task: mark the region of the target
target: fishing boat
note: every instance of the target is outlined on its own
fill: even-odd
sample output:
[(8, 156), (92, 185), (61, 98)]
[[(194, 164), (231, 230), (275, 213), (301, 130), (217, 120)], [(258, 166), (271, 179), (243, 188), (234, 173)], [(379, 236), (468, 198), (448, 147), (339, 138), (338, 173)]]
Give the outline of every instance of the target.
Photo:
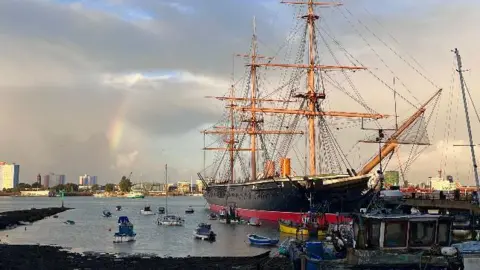
[(129, 220), (127, 216), (120, 216), (118, 220), (118, 230), (119, 231), (114, 234), (114, 243), (130, 242), (135, 241), (136, 234), (133, 229), (133, 225)]
[(102, 213), (103, 216), (106, 217), (111, 217), (112, 215), (110, 211), (106, 210), (105, 209)]
[(261, 226), (261, 223), (259, 219), (257, 218), (252, 217), (252, 218), (249, 219), (248, 224), (248, 225), (253, 226)]
[[(213, 159), (215, 164), (197, 174), (205, 187), (204, 197), (208, 203), (211, 211), (219, 212), (230, 204), (235, 204), (241, 217), (257, 217), (263, 220), (277, 221), (281, 219), (300, 222), (302, 214), (313, 206), (329, 202), (329, 211), (326, 215), (326, 221), (335, 222), (337, 212), (354, 212), (367, 206), (376, 187), (378, 176), (374, 169), (401, 144), (425, 145), (425, 136), (416, 136), (411, 134), (424, 134), (422, 130), (410, 130), (422, 121), (426, 105), (420, 106), (413, 116), (397, 126), (395, 130), (385, 129), (387, 135), (378, 140), (369, 138), (361, 142), (382, 144), (379, 152), (359, 168), (352, 168), (333, 131), (361, 126), (365, 131), (364, 122), (385, 119), (391, 115), (376, 113), (370, 104), (366, 104), (356, 89), (348, 72), (367, 70), (356, 59), (353, 66), (320, 65), (317, 49), (322, 47), (320, 36), (324, 37), (315, 23), (322, 16), (315, 14), (317, 7), (336, 6), (336, 3), (318, 3), (311, 0), (294, 3), (307, 6), (308, 13), (297, 17), (306, 20), (305, 36), (295, 40), (301, 41), (298, 61), (294, 63), (273, 63), (271, 58), (257, 55), (257, 35), (254, 30), (250, 54), (240, 56), (248, 60), (245, 81), (248, 90), (231, 87), (229, 95), (213, 98), (227, 102), (228, 114), (212, 128), (202, 131), (203, 135), (221, 135), (223, 139), (211, 138), (222, 144), (215, 147), (205, 147), (209, 142), (204, 143), (204, 150), (220, 151)], [(359, 104), (369, 112), (354, 112), (328, 111), (323, 106), (334, 102), (326, 102), (327, 91), (341, 86), (346, 80), (358, 97), (348, 94), (355, 106)], [(258, 69), (285, 69), (285, 84), (280, 84), (278, 88), (265, 90), (266, 86), (258, 87)], [(294, 144), (293, 137), (305, 133), (307, 140), (305, 150), (298, 162), (302, 164), (305, 157), (306, 170), (297, 174), (292, 173), (291, 160)], [(327, 71), (338, 70), (341, 78), (324, 76)], [(344, 118), (345, 127), (334, 120)], [(268, 80), (268, 75), (262, 74), (262, 80)], [(382, 82), (375, 74), (372, 79)], [(440, 90), (426, 104), (439, 95)], [(350, 54), (345, 53), (347, 59), (352, 59)], [(308, 57), (308, 63), (300, 62)], [(236, 95), (236, 91), (241, 92), (243, 96)], [(291, 33), (297, 35), (301, 30)], [(336, 58), (332, 51), (332, 60)], [(388, 86), (395, 94), (395, 89)], [(378, 129), (379, 134), (384, 129)], [(305, 73), (307, 78), (303, 81)]]
[(278, 244), (279, 240), (280, 239), (272, 239), (267, 237), (261, 236), (254, 234), (249, 234), (247, 235), (250, 242), (250, 244), (254, 245), (265, 246), (273, 246)]
[(166, 163), (165, 165), (165, 188), (166, 186), (165, 192), (166, 196), (165, 197), (165, 214), (163, 217), (159, 217), (157, 220), (157, 224), (159, 225), (168, 226), (183, 226), (185, 222), (185, 221), (182, 217), (168, 213), (168, 167)]
[(193, 214), (194, 212), (194, 210), (190, 205), (185, 211), (186, 214)]
[(146, 196), (143, 193), (139, 192), (132, 191), (128, 193), (126, 197), (129, 198), (136, 199), (143, 198)]
[(211, 229), (211, 224), (201, 223), (200, 223), (194, 231), (193, 234), (195, 239), (199, 239), (209, 241), (215, 241), (216, 237), (216, 235)]
[(289, 220), (278, 220), (279, 228), (280, 232), (288, 234), (305, 236), (306, 235), (314, 235), (320, 237), (325, 237), (328, 226), (327, 222), (321, 222), (321, 216), (325, 215), (319, 215), (315, 213), (309, 212), (303, 215), (301, 223), (297, 223)]
[(208, 219), (211, 220), (217, 220), (218, 218), (217, 214), (215, 213), (211, 213), (208, 215)]
[(164, 214), (165, 212), (165, 207), (159, 207), (158, 210), (158, 214)]
[(121, 211), (122, 207), (119, 205), (117, 206), (116, 207), (116, 211)]
[(150, 206), (146, 205), (148, 206), (143, 207), (145, 208), (140, 211), (142, 215), (154, 215), (154, 213), (151, 209)]

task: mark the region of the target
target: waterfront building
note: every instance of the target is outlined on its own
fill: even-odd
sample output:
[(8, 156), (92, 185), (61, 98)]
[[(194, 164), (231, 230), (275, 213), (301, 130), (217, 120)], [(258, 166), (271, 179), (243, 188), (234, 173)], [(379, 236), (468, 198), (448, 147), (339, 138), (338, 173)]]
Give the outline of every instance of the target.
[(50, 176), (51, 175), (47, 174), (43, 176), (43, 187), (48, 189), (50, 186)]
[(6, 162), (0, 162), (0, 190), (7, 189), (11, 189), (17, 187), (19, 183), (19, 175), (20, 165), (15, 163), (11, 164), (7, 164)]
[(97, 184), (97, 176), (91, 176), (87, 174), (86, 174), (82, 176), (79, 176), (79, 185), (82, 186), (91, 186)]

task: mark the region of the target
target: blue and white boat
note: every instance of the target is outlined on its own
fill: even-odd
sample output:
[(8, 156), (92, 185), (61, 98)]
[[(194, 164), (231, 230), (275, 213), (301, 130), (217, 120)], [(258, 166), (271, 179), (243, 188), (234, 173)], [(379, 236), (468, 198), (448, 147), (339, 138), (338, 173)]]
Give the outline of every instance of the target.
[(270, 246), (277, 245), (279, 241), (279, 239), (272, 239), (267, 237), (261, 236), (254, 234), (248, 234), (248, 238), (251, 244), (253, 245), (266, 246)]
[(209, 224), (204, 223), (200, 223), (194, 231), (193, 233), (195, 239), (199, 239), (209, 241), (215, 241), (216, 237), (216, 235), (211, 229), (211, 225)]
[(122, 216), (118, 218), (118, 223), (119, 227), (118, 230), (119, 231), (114, 234), (114, 243), (118, 243), (135, 241), (135, 238), (136, 234), (133, 230), (133, 225), (129, 220), (127, 216)]

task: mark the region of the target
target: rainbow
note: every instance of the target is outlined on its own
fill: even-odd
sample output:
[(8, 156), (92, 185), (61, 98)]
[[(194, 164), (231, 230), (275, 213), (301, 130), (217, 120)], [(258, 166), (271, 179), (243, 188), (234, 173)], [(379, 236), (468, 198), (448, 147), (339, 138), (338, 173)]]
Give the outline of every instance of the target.
[(126, 99), (124, 99), (118, 108), (114, 118), (113, 119), (111, 123), (107, 132), (107, 137), (109, 141), (109, 146), (112, 151), (117, 149), (120, 144), (125, 131), (125, 118), (127, 107), (127, 103)]

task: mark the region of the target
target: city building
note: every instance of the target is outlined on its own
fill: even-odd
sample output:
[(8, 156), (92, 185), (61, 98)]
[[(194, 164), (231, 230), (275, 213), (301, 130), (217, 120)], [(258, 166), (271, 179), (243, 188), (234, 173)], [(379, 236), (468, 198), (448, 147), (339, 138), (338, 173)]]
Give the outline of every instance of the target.
[(56, 181), (57, 185), (65, 185), (66, 183), (66, 178), (64, 174), (59, 174), (61, 175), (56, 175)]
[(97, 184), (97, 176), (91, 176), (87, 174), (86, 174), (82, 176), (79, 176), (79, 186), (91, 186)]
[(8, 164), (5, 162), (0, 162), (0, 190), (7, 189), (11, 189), (17, 187), (19, 183), (19, 175), (20, 165), (14, 163), (12, 164)]
[(454, 182), (452, 176), (448, 175), (446, 180), (445, 179), (438, 177), (431, 177), (430, 180), (430, 186), (432, 190), (445, 191), (452, 191), (456, 189), (461, 185), (459, 184)]
[(43, 187), (45, 188), (49, 188), (50, 186), (50, 174), (45, 174), (43, 177)]

